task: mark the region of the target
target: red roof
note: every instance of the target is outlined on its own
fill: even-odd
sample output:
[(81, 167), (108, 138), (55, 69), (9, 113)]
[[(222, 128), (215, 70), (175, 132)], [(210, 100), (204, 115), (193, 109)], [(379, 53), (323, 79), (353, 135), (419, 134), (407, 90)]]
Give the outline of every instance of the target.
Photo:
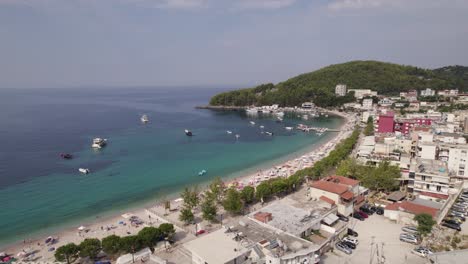
[(332, 205), (336, 204), (335, 203), (335, 201), (325, 196), (320, 196), (319, 199)]
[(433, 216), (435, 218), (438, 212), (438, 210), (437, 209), (409, 202), (410, 201), (404, 201), (402, 202), (394, 203), (386, 206), (384, 210), (389, 210), (398, 211), (396, 210), (407, 212), (414, 214), (426, 213)]
[(359, 181), (347, 177), (341, 176), (331, 176), (324, 178), (324, 180), (342, 184), (346, 185), (353, 186), (353, 187), (358, 185), (359, 183)]
[(342, 198), (346, 200), (351, 200), (354, 196), (352, 192), (350, 191), (348, 191), (344, 193), (341, 195), (341, 199)]
[(326, 181), (321, 180), (319, 181), (312, 182), (311, 187), (315, 188), (340, 195), (348, 191), (348, 187), (345, 185), (337, 183)]
[(441, 194), (432, 193), (428, 192), (420, 192), (421, 195), (423, 195), (436, 198), (443, 199), (448, 199), (449, 195)]

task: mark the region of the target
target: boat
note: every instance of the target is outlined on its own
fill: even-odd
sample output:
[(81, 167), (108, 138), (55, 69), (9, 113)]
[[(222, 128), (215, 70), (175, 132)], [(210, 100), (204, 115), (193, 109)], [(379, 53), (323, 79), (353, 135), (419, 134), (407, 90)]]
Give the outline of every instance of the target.
[(227, 132), (226, 130), (227, 134), (232, 134), (232, 131), (227, 130)]
[(252, 125), (255, 125), (255, 122), (254, 121), (250, 121), (251, 126)]
[(199, 172), (198, 175), (198, 176), (202, 176), (206, 174), (208, 172), (205, 170), (203, 170)]
[(240, 136), (241, 135), (237, 134), (235, 135), (236, 139), (240, 138)]
[(262, 125), (259, 127), (262, 129), (265, 127)]
[(246, 111), (247, 114), (258, 114), (259, 110), (256, 108), (248, 108)]
[(107, 143), (107, 139), (98, 138), (94, 138), (93, 141), (92, 148), (100, 149), (100, 148), (104, 147)]
[(286, 130), (293, 130), (293, 127), (285, 127)]
[(273, 136), (273, 133), (271, 132), (265, 132), (265, 134), (267, 134), (269, 136)]
[(325, 114), (325, 117), (329, 117), (328, 114)]
[(142, 123), (146, 123), (149, 122), (148, 116), (145, 114), (143, 115), (142, 115), (140, 119)]
[(276, 112), (276, 115), (281, 117), (284, 116), (285, 113), (281, 111), (282, 112)]
[(194, 135), (193, 134), (190, 130), (185, 129), (185, 134), (190, 137)]
[(278, 116), (276, 122), (279, 123), (283, 121), (283, 118)]
[(86, 174), (90, 173), (90, 170), (86, 168), (79, 168), (79, 170), (78, 168), (79, 172), (83, 173), (81, 174)]
[(72, 154), (65, 153), (61, 153), (60, 156), (61, 158), (66, 159), (72, 159), (73, 158)]

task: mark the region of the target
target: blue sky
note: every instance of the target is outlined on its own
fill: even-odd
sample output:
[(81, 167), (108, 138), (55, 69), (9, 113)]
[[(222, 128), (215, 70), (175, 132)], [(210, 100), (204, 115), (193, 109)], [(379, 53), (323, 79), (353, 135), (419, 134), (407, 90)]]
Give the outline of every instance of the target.
[(468, 65), (468, 0), (462, 0), (0, 0), (0, 88), (30, 87), (123, 86), (232, 85), (241, 86), (278, 81), (331, 64), (360, 59), (372, 59), (428, 67), (436, 67), (455, 64)]

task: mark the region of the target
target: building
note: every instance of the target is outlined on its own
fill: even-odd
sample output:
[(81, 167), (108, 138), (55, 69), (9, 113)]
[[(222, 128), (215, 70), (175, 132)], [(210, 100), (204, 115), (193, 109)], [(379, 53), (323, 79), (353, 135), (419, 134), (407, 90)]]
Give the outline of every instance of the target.
[(451, 189), (455, 183), (453, 176), (449, 171), (445, 162), (437, 160), (432, 160), (416, 158), (411, 164), (409, 174), (408, 191), (419, 195), (441, 199), (447, 199), (451, 193)]
[(394, 131), (395, 124), (394, 117), (394, 113), (390, 112), (391, 113), (383, 114), (379, 115), (377, 125), (377, 131), (380, 133), (393, 133)]
[(347, 86), (344, 84), (339, 84), (337, 85), (336, 86), (335, 91), (335, 95), (338, 96), (345, 96), (347, 93)]
[(306, 109), (310, 109), (315, 107), (315, 105), (311, 102), (305, 102), (302, 104), (302, 108)]
[(446, 264), (463, 263), (467, 263), (468, 256), (468, 252), (467, 248), (462, 250), (457, 250), (438, 252), (428, 255), (427, 260), (428, 258), (427, 264)]
[(465, 144), (440, 144), (439, 149), (438, 156), (441, 161), (446, 161), (449, 172), (459, 178), (468, 179), (468, 163), (468, 146)]
[(357, 194), (358, 189), (359, 181), (353, 180), (345, 177), (339, 176), (334, 176), (322, 180), (311, 182), (309, 192), (311, 198), (317, 199), (321, 199), (322, 196), (331, 199), (336, 205), (339, 213), (346, 216), (352, 214), (353, 210), (353, 203)]
[(397, 221), (397, 223), (412, 224), (416, 224), (414, 220), (414, 216), (421, 213), (425, 213), (431, 215), (435, 219), (437, 219), (439, 212), (439, 210), (435, 208), (423, 205), (418, 204), (411, 201), (405, 201), (400, 202), (396, 202), (392, 204), (386, 206), (384, 212), (384, 216), (392, 220)]
[[(237, 237), (237, 233), (231, 232), (227, 232), (223, 229), (219, 229), (219, 230), (212, 232), (197, 239), (185, 243), (184, 246), (192, 255), (192, 263), (197, 264), (238, 264), (251, 263), (249, 260), (252, 250), (242, 246)], [(213, 249), (217, 252), (214, 254)]]
[(373, 100), (371, 99), (363, 99), (362, 104), (362, 109), (369, 110), (371, 110), (373, 106)]
[(453, 89), (449, 90), (441, 90), (436, 93), (440, 96), (449, 97), (457, 97), (458, 95), (458, 90), (456, 89)]
[(369, 89), (349, 89), (348, 93), (349, 92), (354, 92), (354, 97), (357, 99), (361, 99), (365, 97), (371, 97), (376, 96), (378, 95), (377, 91), (373, 91)]
[(420, 95), (422, 97), (435, 96), (435, 90), (429, 89), (431, 88), (426, 88), (425, 90), (421, 90)]
[(390, 99), (386, 97), (384, 98), (383, 98), (380, 100), (379, 100), (378, 104), (382, 106), (391, 106), (393, 103), (394, 102)]

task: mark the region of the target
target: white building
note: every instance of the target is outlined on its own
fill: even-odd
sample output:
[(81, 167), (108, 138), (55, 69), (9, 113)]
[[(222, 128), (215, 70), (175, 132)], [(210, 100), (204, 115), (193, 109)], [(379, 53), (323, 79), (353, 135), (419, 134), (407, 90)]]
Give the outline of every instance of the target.
[(420, 96), (425, 97), (430, 96), (434, 96), (435, 94), (435, 90), (429, 89), (431, 88), (426, 88), (425, 90), (421, 90), (420, 95)]
[(369, 98), (370, 99), (363, 99), (362, 104), (362, 109), (368, 110), (372, 109), (373, 105), (373, 100)]
[(356, 99), (362, 99), (363, 97), (370, 96), (376, 96), (378, 95), (377, 91), (373, 91), (369, 89), (351, 89), (347, 92), (354, 92), (354, 95)]
[(347, 93), (347, 86), (344, 84), (338, 84), (337, 86), (336, 84), (335, 92), (336, 96), (345, 96)]
[(451, 188), (455, 184), (451, 177), (453, 176), (449, 171), (445, 162), (437, 160), (416, 159), (412, 163), (410, 168), (408, 189), (413, 192), (422, 195), (430, 197), (442, 198), (446, 199), (451, 193)]
[(439, 159), (442, 161), (447, 161), (447, 167), (450, 172), (458, 177), (468, 179), (468, 170), (465, 168), (468, 168), (468, 146), (465, 144), (461, 145), (451, 144), (441, 144), (439, 151)]

